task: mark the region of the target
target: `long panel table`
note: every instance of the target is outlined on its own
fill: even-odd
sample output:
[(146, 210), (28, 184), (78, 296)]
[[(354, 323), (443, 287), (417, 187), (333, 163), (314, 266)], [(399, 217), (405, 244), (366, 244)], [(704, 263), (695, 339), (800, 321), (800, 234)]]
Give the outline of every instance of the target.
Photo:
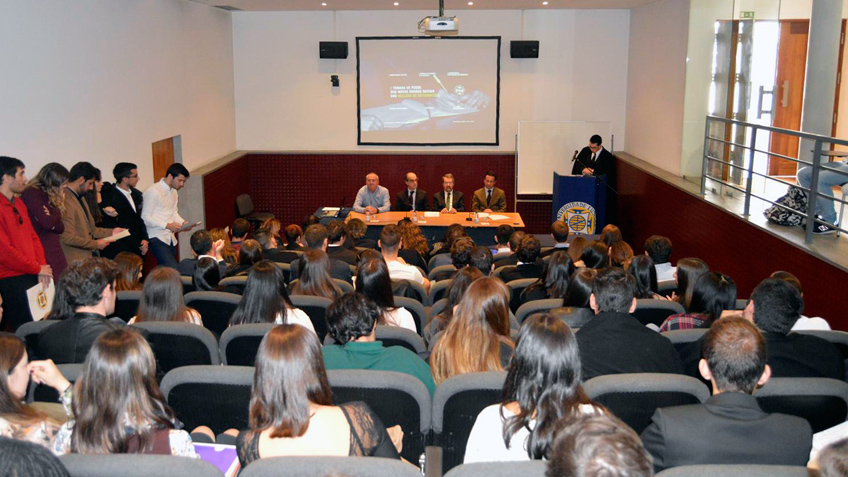
[[(465, 227), (469, 235), (479, 245), (494, 245), (495, 228), (503, 224), (507, 224), (517, 229), (524, 228), (524, 223), (519, 213), (496, 213), (492, 215), (504, 215), (507, 219), (497, 220), (481, 217), (479, 223), (474, 222), (474, 213), (462, 212), (451, 214), (440, 214), (436, 217), (425, 217), (424, 212), (418, 212), (418, 225), (429, 242), (433, 243), (441, 240), (447, 227), (453, 224), (459, 224)], [(404, 218), (412, 216), (410, 212), (395, 212), (382, 213), (370, 216), (371, 221), (366, 221), (366, 215), (351, 211), (346, 220), (359, 217), (368, 227), (367, 238), (378, 239), (383, 226), (390, 224), (396, 224)]]

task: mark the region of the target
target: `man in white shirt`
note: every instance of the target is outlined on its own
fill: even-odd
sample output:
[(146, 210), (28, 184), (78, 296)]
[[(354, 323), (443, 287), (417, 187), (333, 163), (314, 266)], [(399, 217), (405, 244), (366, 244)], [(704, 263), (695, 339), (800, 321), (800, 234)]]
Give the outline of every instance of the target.
[(175, 234), (181, 231), (191, 230), (194, 226), (187, 226), (187, 222), (178, 214), (178, 192), (185, 184), (190, 175), (188, 170), (182, 164), (174, 163), (167, 169), (165, 177), (144, 192), (143, 199), (142, 218), (147, 228), (149, 239), (149, 248), (159, 265), (177, 269), (178, 265), (176, 258), (176, 247), (177, 239)]
[(645, 254), (649, 256), (653, 261), (657, 274), (657, 282), (675, 279), (676, 268), (670, 262), (670, 256), (672, 252), (672, 242), (666, 237), (654, 235), (648, 238), (645, 243)]
[(398, 252), (402, 245), (400, 234), (396, 225), (388, 225), (383, 228), (378, 244), (381, 249), (382, 255), (388, 267), (390, 276), (392, 280), (407, 280), (421, 284), (429, 294), (430, 282), (421, 272), (417, 267), (406, 264), (403, 260), (398, 257)]

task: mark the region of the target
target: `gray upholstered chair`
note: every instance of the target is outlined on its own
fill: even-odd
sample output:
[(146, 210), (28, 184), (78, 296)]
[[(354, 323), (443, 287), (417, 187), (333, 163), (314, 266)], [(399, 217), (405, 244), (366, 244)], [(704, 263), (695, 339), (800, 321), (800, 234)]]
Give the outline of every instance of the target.
[(239, 295), (230, 293), (209, 291), (195, 291), (185, 295), (185, 301), (186, 305), (196, 310), (200, 313), (204, 327), (208, 329), (219, 336), (224, 332), (229, 325), (229, 321), (233, 313), (236, 309), (242, 297)]
[(527, 317), (532, 314), (546, 312), (563, 306), (563, 300), (559, 298), (554, 299), (534, 300), (521, 305), (516, 312), (515, 317), (521, 325)]
[(656, 477), (807, 477), (811, 475), (806, 467), (733, 464), (735, 465), (701, 465), (681, 466), (664, 470), (656, 474)]
[(277, 324), (271, 323), (257, 323), (255, 324), (246, 324), (231, 326), (221, 335), (218, 348), (221, 362), (225, 365), (238, 366), (253, 366), (260, 343), (264, 337)]
[(676, 314), (685, 313), (683, 306), (676, 302), (667, 300), (645, 299), (637, 299), (637, 305), (635, 311), (632, 313), (643, 325), (654, 324), (659, 327), (668, 317)]
[[(31, 379), (28, 391), (27, 398), (27, 402), (44, 402), (55, 403), (59, 402), (59, 393), (54, 389), (44, 384), (37, 384)], [(82, 373), (84, 364), (79, 363), (72, 364), (59, 364), (57, 367), (61, 373), (69, 382), (74, 383), (78, 380)]]
[(207, 366), (188, 366), (175, 369), (166, 374), (161, 383), (160, 388), (168, 403), (175, 412), (177, 417), (184, 425), (186, 429), (193, 429), (201, 425), (207, 425), (217, 434), (231, 428), (240, 429), (249, 428), (248, 415), (254, 372), (254, 367), (209, 365)]
[(492, 462), (465, 464), (455, 467), (446, 474), (445, 477), (511, 477), (515, 476), (528, 477), (545, 477), (548, 465), (546, 461), (525, 461), (521, 462)]
[[(238, 475), (242, 477), (276, 477), (283, 475), (290, 477), (307, 477), (331, 475), (342, 475), (352, 477), (418, 477), (422, 474), (408, 464), (397, 460), (374, 457), (323, 457), (275, 457), (259, 459), (248, 466)], [(286, 469), (283, 474), (280, 469)]]
[(221, 477), (221, 471), (211, 464), (203, 460), (167, 455), (118, 454), (100, 455), (66, 454), (59, 458), (72, 477), (148, 477), (152, 475), (167, 477), (185, 476), (200, 477)]
[(160, 379), (169, 371), (178, 367), (194, 365), (219, 365), (218, 341), (211, 331), (195, 324), (182, 322), (142, 322), (131, 325), (131, 327), (146, 330), (157, 364), (157, 375)]
[(780, 413), (793, 415), (805, 418), (810, 424), (814, 433), (830, 428), (848, 420), (848, 382), (827, 378), (799, 378), (771, 378), (762, 388), (758, 389), (754, 395), (763, 410), (770, 413)]

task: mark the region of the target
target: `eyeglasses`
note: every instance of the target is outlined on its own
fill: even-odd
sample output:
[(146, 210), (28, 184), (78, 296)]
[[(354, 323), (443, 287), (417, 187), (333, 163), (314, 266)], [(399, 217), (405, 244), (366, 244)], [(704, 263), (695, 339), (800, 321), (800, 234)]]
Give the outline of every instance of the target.
[(19, 226), (23, 224), (23, 219), (21, 215), (17, 209), (13, 206), (12, 205), (12, 209), (16, 216), (17, 216), (19, 222)]
[(128, 176), (128, 178), (137, 178), (138, 176), (138, 174), (136, 174)]

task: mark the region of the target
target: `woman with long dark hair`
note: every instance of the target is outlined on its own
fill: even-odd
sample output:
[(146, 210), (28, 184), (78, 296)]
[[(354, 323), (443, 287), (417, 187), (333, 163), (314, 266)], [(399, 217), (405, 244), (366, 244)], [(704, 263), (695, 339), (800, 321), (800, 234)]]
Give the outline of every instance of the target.
[(589, 303), (593, 285), (597, 270), (590, 268), (582, 268), (575, 271), (572, 276), (565, 294), (563, 306), (568, 307), (585, 308), (589, 308)]
[(509, 366), (504, 384), (502, 402), (481, 410), (471, 431), (465, 451), (465, 463), (474, 462), (542, 459), (553, 442), (556, 421), (574, 414), (599, 412), (602, 408), (593, 404), (583, 389), (581, 374), (580, 354), (574, 334), (568, 326), (555, 316), (546, 313), (532, 316), (522, 325), (515, 347), (515, 353)]
[(356, 276), (356, 291), (372, 299), (382, 309), (382, 314), (378, 324), (382, 325), (397, 326), (408, 329), (414, 332), (418, 332), (414, 319), (409, 311), (404, 308), (395, 305), (390, 275), (387, 265), (383, 258), (380, 256), (371, 258), (367, 257), (360, 260)]
[(67, 181), (69, 174), (68, 170), (60, 164), (54, 162), (44, 165), (36, 176), (30, 180), (21, 196), (22, 200), (25, 204), (34, 229), (39, 238), (43, 248), (47, 264), (51, 267), (53, 273), (54, 281), (57, 281), (67, 266), (67, 261), (61, 246), (60, 236), (64, 231), (64, 224), (62, 220), (62, 215), (64, 211), (64, 203), (63, 186)]
[(171, 321), (192, 323), (202, 326), (202, 320), (199, 312), (185, 305), (182, 285), (179, 273), (176, 269), (165, 267), (157, 267), (146, 278), (143, 288), (137, 315), (129, 321), (129, 324), (153, 321)]
[(696, 258), (685, 258), (677, 261), (677, 269), (674, 275), (677, 282), (677, 292), (672, 294), (669, 299), (676, 301), (688, 310), (690, 305), (695, 284), (700, 277), (709, 271), (709, 267), (703, 260)]
[(330, 260), (327, 254), (321, 250), (309, 249), (303, 253), (298, 261), (298, 279), (292, 288), (291, 295), (300, 295), (319, 296), (334, 300), (342, 294), (340, 287), (333, 281), (330, 271), (331, 269)]
[(521, 304), (531, 301), (553, 298), (564, 298), (569, 284), (571, 275), (574, 273), (575, 269), (571, 258), (566, 251), (556, 251), (546, 260), (543, 270), (542, 276), (535, 282), (523, 290), (520, 297)]
[(608, 265), (609, 255), (608, 248), (602, 241), (593, 241), (584, 249), (580, 260), (585, 268), (600, 269), (605, 267)]
[(222, 278), (219, 263), (213, 257), (202, 257), (197, 261), (192, 278), (192, 283), (196, 291), (222, 291), (219, 283)]
[(72, 404), (74, 419), (63, 425), (57, 434), (54, 449), (54, 453), (106, 454), (123, 453), (166, 454), (197, 457), (188, 432), (176, 429), (178, 423), (173, 411), (167, 404), (156, 381), (156, 362), (149, 344), (141, 335), (129, 328), (121, 328), (105, 332), (98, 337), (86, 358), (81, 376), (74, 386)]
[(352, 402), (337, 406), (333, 405), (332, 392), (327, 378), (321, 345), (316, 336), (300, 327), (291, 325), (281, 325), (274, 328), (263, 338), (257, 354), (249, 416), (250, 429), (240, 433), (237, 442), (237, 449), (242, 468), (261, 458), (280, 456), (317, 455), (340, 456), (371, 456), (398, 459), (398, 453), (380, 420), (364, 402)]
[(715, 320), (719, 319), (725, 310), (734, 310), (737, 296), (737, 289), (734, 281), (728, 276), (719, 272), (707, 272), (699, 277), (694, 286), (687, 313), (672, 315), (663, 322), (660, 328), (660, 332), (682, 329), (709, 328)]
[(238, 262), (228, 267), (224, 277), (239, 276), (246, 276), (254, 265), (263, 259), (263, 252), (262, 247), (256, 240), (248, 239), (243, 241), (238, 252)]
[(647, 255), (638, 255), (631, 260), (630, 264), (627, 268), (628, 273), (636, 278), (636, 299), (662, 299), (657, 294), (658, 289), (657, 280), (657, 275), (653, 260)]
[(268, 261), (264, 260), (254, 265), (248, 276), (242, 298), (230, 321), (230, 325), (257, 323), (297, 324), (315, 333), (314, 327), (308, 315), (293, 305), (287, 293), (283, 271)]
[(481, 271), (475, 267), (468, 266), (461, 269), (455, 274), (445, 293), (446, 303), (443, 311), (432, 318), (424, 329), (424, 338), (428, 342), (437, 334), (445, 329), (452, 319), (454, 312), (454, 308), (459, 304), (467, 289), (473, 281), (483, 276)]

